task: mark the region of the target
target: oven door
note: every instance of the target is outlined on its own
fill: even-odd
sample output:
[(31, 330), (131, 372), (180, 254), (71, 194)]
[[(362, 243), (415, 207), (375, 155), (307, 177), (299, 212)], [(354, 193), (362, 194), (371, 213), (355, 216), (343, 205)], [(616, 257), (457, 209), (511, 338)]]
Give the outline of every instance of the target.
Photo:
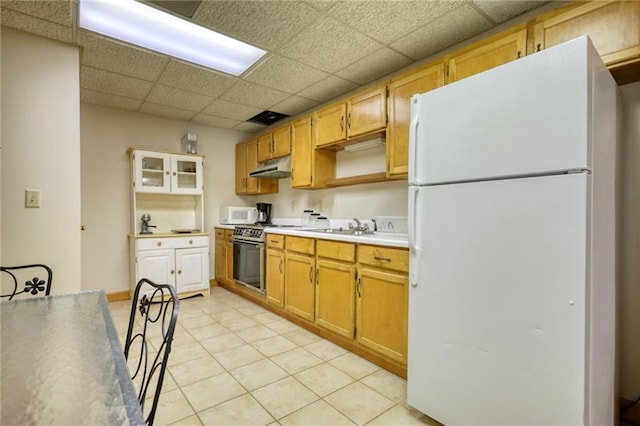
[(234, 280), (248, 287), (264, 293), (264, 280), (263, 276), (264, 266), (264, 243), (252, 242), (234, 239), (233, 244), (233, 276)]

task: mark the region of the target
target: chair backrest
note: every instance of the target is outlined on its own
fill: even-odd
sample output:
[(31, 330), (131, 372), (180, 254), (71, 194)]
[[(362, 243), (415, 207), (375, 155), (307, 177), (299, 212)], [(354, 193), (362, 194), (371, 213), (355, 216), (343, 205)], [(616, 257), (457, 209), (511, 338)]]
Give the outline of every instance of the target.
[[(134, 384), (138, 392), (138, 399), (147, 424), (152, 426), (171, 348), (179, 310), (179, 300), (172, 285), (164, 284), (156, 284), (144, 278), (137, 283), (133, 299), (124, 351), (125, 357), (128, 362)], [(147, 400), (147, 394), (153, 392), (153, 400)], [(145, 408), (145, 403), (152, 405)]]
[(2, 273), (0, 292), (0, 300), (12, 300), (13, 298), (27, 296), (42, 296), (50, 294), (53, 274), (51, 268), (43, 264), (28, 264), (30, 265), (8, 266), (1, 266), (0, 269)]

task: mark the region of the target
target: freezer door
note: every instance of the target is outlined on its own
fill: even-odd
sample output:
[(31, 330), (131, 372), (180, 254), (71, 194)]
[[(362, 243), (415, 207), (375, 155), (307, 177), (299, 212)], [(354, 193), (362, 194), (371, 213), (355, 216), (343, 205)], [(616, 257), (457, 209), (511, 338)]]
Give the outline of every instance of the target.
[(410, 132), (409, 184), (417, 185), (487, 179), (497, 177), (552, 173), (558, 171), (591, 168), (589, 143), (591, 72), (595, 62), (587, 60), (589, 56), (597, 55), (586, 36), (534, 54), (413, 98)]
[(591, 176), (576, 174), (413, 188), (409, 192), (412, 208), (410, 259), (411, 281), (409, 291), (408, 404), (447, 425), (536, 425), (583, 424), (585, 389), (586, 294), (590, 285), (588, 271), (589, 214), (587, 207)]

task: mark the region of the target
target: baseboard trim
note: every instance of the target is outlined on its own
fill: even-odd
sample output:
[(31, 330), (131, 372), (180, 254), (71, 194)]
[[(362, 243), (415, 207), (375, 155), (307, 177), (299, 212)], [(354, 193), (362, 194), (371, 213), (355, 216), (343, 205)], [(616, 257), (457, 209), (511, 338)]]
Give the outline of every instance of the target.
[(108, 302), (113, 302), (118, 301), (129, 300), (130, 298), (129, 291), (120, 291), (122, 292), (109, 293), (107, 294), (107, 298)]

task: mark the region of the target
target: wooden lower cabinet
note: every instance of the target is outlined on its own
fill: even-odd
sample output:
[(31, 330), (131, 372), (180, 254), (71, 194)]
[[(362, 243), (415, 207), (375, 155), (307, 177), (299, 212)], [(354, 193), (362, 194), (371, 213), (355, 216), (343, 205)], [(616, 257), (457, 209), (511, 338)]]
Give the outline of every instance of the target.
[(284, 243), (284, 236), (269, 234), (266, 240), (267, 251), (266, 252), (266, 275), (265, 279), (266, 283), (266, 301), (271, 304), (280, 307), (284, 307), (284, 269), (285, 257), (283, 249)]
[(226, 265), (225, 274), (225, 279), (227, 283), (234, 283), (233, 274), (233, 243), (230, 238), (226, 240), (225, 247), (226, 245), (225, 254), (225, 261)]
[(315, 286), (314, 282), (315, 276), (315, 261), (314, 257), (307, 255), (295, 253), (291, 253), (287, 251), (285, 255), (285, 309), (290, 312), (300, 317), (310, 321), (314, 321), (314, 316)]
[(215, 228), (215, 258), (214, 262), (215, 268), (215, 278), (218, 283), (233, 283), (233, 242), (232, 244), (233, 233), (233, 229)]
[(408, 279), (405, 273), (384, 270), (363, 266), (359, 269), (357, 289), (357, 320), (356, 339), (358, 343), (393, 360), (406, 365), (407, 361), (407, 332), (408, 310)]
[(355, 275), (356, 269), (355, 264), (322, 259), (318, 259), (316, 266), (317, 277), (316, 282), (316, 303), (315, 307), (316, 315), (316, 324), (340, 335), (349, 338), (353, 338), (354, 334), (355, 306)]

